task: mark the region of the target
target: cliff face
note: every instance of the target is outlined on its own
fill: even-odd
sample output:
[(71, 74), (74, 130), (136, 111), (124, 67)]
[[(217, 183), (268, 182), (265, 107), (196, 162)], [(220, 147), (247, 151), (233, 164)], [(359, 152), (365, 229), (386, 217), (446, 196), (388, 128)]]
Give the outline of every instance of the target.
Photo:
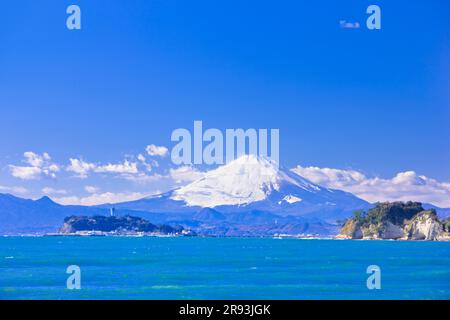
[(405, 226), (405, 238), (413, 240), (438, 240), (443, 235), (444, 231), (443, 225), (438, 219), (434, 211), (425, 211), (420, 213), (411, 221)]
[(361, 225), (356, 219), (351, 219), (344, 225), (339, 234), (336, 238), (339, 239), (363, 239), (363, 235)]
[(382, 203), (365, 213), (358, 213), (352, 218), (348, 220), (339, 233), (336, 239), (359, 239), (380, 240), (384, 239), (401, 240), (425, 240), (429, 241), (446, 240), (449, 236), (445, 229), (444, 224), (440, 222), (436, 213), (434, 210), (425, 211), (420, 203), (410, 202), (406, 203), (398, 202), (393, 203)]
[(113, 217), (101, 216), (88, 217), (82, 216), (72, 216), (65, 219), (64, 224), (60, 230), (60, 234), (74, 234), (86, 232), (96, 232), (108, 234), (146, 233), (163, 234), (176, 234), (184, 232), (182, 227), (174, 227), (166, 225), (155, 225), (141, 218), (126, 216), (111, 216)]

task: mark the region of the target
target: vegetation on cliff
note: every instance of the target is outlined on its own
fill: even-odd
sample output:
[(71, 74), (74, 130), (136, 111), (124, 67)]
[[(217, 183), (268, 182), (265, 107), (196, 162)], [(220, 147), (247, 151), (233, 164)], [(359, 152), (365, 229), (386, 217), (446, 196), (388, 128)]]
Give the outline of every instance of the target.
[(409, 220), (413, 218), (417, 213), (424, 211), (421, 203), (415, 202), (409, 202), (405, 203), (401, 202), (397, 202), (391, 203), (388, 202), (384, 203), (379, 203), (373, 208), (366, 212), (360, 211), (354, 213), (354, 217), (357, 222), (361, 224), (362, 227), (366, 227), (372, 225), (379, 225), (384, 223), (388, 221), (394, 224), (398, 225), (404, 223), (405, 220)]
[(160, 234), (180, 234), (185, 230), (181, 227), (174, 227), (167, 225), (155, 225), (144, 219), (130, 216), (95, 216), (91, 217), (81, 216), (72, 216), (65, 219), (63, 227), (60, 229), (60, 233), (65, 234), (73, 234), (87, 232), (95, 232), (117, 234), (137, 233)]
[(450, 217), (449, 217), (443, 222), (445, 231), (450, 233)]

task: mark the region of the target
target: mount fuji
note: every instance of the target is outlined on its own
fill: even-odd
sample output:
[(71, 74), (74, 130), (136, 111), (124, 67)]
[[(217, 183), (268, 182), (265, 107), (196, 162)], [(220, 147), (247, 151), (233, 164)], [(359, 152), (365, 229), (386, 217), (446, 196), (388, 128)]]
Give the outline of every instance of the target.
[(371, 207), (369, 203), (349, 193), (319, 186), (289, 170), (279, 168), (277, 164), (268, 159), (250, 155), (246, 155), (214, 170), (208, 172), (199, 180), (178, 189), (159, 195), (150, 197), (135, 201), (115, 205), (116, 208), (157, 213), (175, 213), (187, 215), (197, 213), (205, 209), (211, 209), (225, 215), (254, 212), (261, 212), (282, 217), (300, 217), (305, 219), (320, 220), (327, 223), (334, 223), (338, 220), (347, 218), (353, 211)]

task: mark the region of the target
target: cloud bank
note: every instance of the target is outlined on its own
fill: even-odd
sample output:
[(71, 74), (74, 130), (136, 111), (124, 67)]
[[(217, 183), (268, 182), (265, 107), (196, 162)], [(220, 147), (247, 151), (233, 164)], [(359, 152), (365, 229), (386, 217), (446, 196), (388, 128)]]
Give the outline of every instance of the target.
[(204, 177), (205, 173), (205, 172), (200, 171), (195, 168), (191, 166), (182, 166), (174, 169), (170, 169), (170, 174), (169, 172), (170, 178), (172, 178), (173, 179), (175, 183), (180, 184), (189, 183), (195, 181)]
[(25, 187), (9, 186), (1, 186), (0, 184), (0, 192), (12, 193), (19, 194), (25, 194), (29, 192), (28, 189), (24, 188)]
[(56, 178), (56, 173), (60, 171), (59, 165), (52, 163), (50, 155), (46, 152), (41, 155), (30, 151), (24, 153), (24, 158), (23, 162), (28, 165), (24, 166), (20, 166), (10, 165), (9, 168), (12, 176), (19, 179), (26, 180), (38, 180), (44, 177), (51, 178)]
[(369, 202), (390, 201), (418, 201), (426, 203), (430, 203), (440, 207), (450, 207), (450, 182), (440, 182), (434, 179), (418, 174), (413, 171), (400, 172), (393, 177), (388, 179), (377, 177), (367, 177), (364, 173), (354, 170), (346, 170), (327, 168), (297, 166), (292, 171), (320, 185), (330, 188), (343, 190), (352, 193), (361, 198)]
[(77, 205), (90, 206), (110, 203), (111, 204), (132, 201), (138, 200), (150, 195), (152, 194), (147, 193), (136, 192), (128, 193), (121, 193), (106, 192), (102, 193), (95, 193), (85, 197), (72, 196), (53, 198), (53, 200), (60, 204), (65, 205)]

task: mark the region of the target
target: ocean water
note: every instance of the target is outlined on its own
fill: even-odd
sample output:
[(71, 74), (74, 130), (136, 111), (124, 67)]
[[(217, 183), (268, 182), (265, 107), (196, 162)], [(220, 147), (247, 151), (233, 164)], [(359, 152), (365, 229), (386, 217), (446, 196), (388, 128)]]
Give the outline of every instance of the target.
[[(450, 243), (428, 242), (358, 241), (299, 240), (295, 239), (203, 238), (135, 238), (5, 237), (0, 239), (0, 299), (261, 299), (450, 299)], [(78, 265), (81, 269), (81, 290), (70, 291), (66, 287), (66, 268), (70, 265)], [(370, 264), (381, 267), (382, 290), (367, 290), (367, 268)]]

